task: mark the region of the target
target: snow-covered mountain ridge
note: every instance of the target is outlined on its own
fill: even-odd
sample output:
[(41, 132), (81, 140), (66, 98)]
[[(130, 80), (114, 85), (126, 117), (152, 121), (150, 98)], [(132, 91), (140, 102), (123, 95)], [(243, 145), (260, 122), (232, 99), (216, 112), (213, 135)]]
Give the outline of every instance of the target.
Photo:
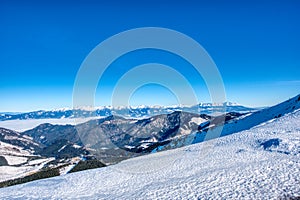
[[(75, 166), (73, 159), (82, 158), (96, 159), (100, 162), (109, 165), (120, 162), (122, 160), (155, 152), (177, 148), (201, 142), (221, 136), (225, 136), (251, 128), (254, 126), (279, 118), (300, 108), (300, 95), (275, 106), (254, 112), (242, 113), (229, 112), (224, 115), (216, 116), (212, 116), (205, 114), (197, 114), (181, 111), (177, 111), (167, 114), (162, 114), (140, 119), (132, 119), (113, 115), (96, 119), (81, 123), (77, 125), (55, 125), (46, 123), (21, 133), (1, 128), (0, 133), (3, 133), (0, 141), (12, 145), (16, 145), (16, 149), (20, 148), (24, 150), (29, 151), (36, 157), (45, 158), (49, 159), (55, 157), (55, 160), (51, 163), (51, 167), (59, 167), (62, 165)], [(269, 141), (262, 141), (263, 148), (267, 149), (273, 145), (277, 145), (284, 140), (274, 138)], [(0, 168), (15, 167), (10, 164), (11, 157), (6, 156), (2, 156), (0, 164)], [(222, 129), (219, 135), (214, 133), (215, 130), (219, 130), (220, 126)], [(9, 178), (9, 174), (7, 174), (5, 179)], [(24, 163), (20, 163), (21, 168)]]
[(255, 126), (270, 120), (281, 117), (285, 114), (292, 112), (300, 108), (300, 94), (288, 100), (274, 106), (267, 108), (254, 112), (249, 113), (233, 119), (229, 120), (223, 120), (223, 122), (213, 122), (217, 120), (212, 120), (205, 124), (206, 127), (200, 124), (201, 129), (198, 127), (198, 131), (188, 135), (184, 135), (175, 139), (166, 145), (162, 145), (157, 147), (156, 151), (162, 150), (171, 149), (175, 147), (180, 147), (185, 146), (192, 143), (193, 144), (205, 141), (206, 140), (213, 139), (219, 137), (228, 135), (245, 130), (247, 130)]
[(22, 198), (37, 199), (164, 199), (276, 199), (292, 199), (300, 196), (300, 127), (300, 110), (298, 109), (252, 128), (238, 133), (193, 145), (130, 159), (109, 167), (81, 172), (33, 182), (21, 185), (0, 189), (0, 199), (6, 199)]
[(144, 106), (146, 105), (127, 107), (116, 107), (106, 106), (91, 108), (80, 108), (72, 109), (68, 108), (58, 109), (47, 111), (42, 110), (25, 113), (20, 113), (14, 114), (4, 113), (0, 114), (0, 121), (14, 120), (35, 119), (55, 119), (76, 118), (99, 117), (103, 117), (112, 115), (116, 115), (128, 118), (137, 118), (150, 117), (156, 115), (163, 114), (167, 114), (171, 113), (175, 111), (181, 111), (199, 114), (211, 114), (225, 108), (227, 112), (246, 112), (255, 110), (256, 109), (245, 107), (235, 103), (226, 102), (218, 104), (208, 103), (201, 103), (197, 105), (191, 106), (178, 105), (170, 106)]

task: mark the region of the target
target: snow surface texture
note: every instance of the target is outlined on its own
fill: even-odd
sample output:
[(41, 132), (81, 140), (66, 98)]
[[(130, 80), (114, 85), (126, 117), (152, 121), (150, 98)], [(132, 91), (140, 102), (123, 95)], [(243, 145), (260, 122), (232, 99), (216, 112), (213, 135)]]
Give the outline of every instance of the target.
[[(0, 189), (0, 199), (118, 199), (221, 199), (274, 199), (300, 196), (300, 110), (282, 117), (257, 126), (252, 129), (213, 140), (181, 148), (126, 160), (118, 164), (104, 168), (89, 170), (15, 186)], [(203, 155), (203, 150), (213, 145), (208, 154)]]

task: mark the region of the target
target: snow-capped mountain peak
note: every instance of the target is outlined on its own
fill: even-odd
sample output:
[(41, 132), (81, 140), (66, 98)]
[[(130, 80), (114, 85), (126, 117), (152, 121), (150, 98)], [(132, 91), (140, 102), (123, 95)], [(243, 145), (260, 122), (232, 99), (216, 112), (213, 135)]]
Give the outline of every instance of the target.
[(225, 103), (201, 103), (197, 105), (192, 106), (182, 105), (177, 105), (161, 106), (157, 105), (149, 106), (144, 105), (134, 106), (120, 106), (116, 107), (106, 106), (94, 107), (90, 106), (74, 108), (75, 109), (65, 108), (55, 109), (48, 111), (42, 110), (25, 113), (11, 114), (0, 114), (0, 121), (13, 120), (36, 119), (49, 119), (76, 118), (97, 117), (101, 117), (113, 115), (117, 115), (129, 118), (143, 118), (152, 116), (160, 114), (167, 114), (176, 111), (181, 111), (199, 114), (211, 114), (219, 111), (220, 107), (224, 107), (229, 112), (243, 112), (252, 111), (256, 109), (244, 107), (238, 104), (234, 103), (227, 102)]
[[(256, 121), (272, 119), (258, 126), (224, 137), (180, 148), (130, 159), (108, 167), (80, 172), (11, 187), (0, 189), (0, 199), (10, 199), (12, 194), (18, 197), (29, 199), (35, 198), (44, 199), (62, 199), (67, 198), (90, 199), (197, 199), (217, 199), (221, 198), (230, 199), (296, 199), (300, 196), (299, 179), (299, 162), (300, 134), (299, 130), (300, 118), (300, 95), (276, 106), (258, 112), (254, 115), (250, 114), (241, 118), (249, 122), (255, 118), (247, 118), (252, 115), (257, 119)], [(210, 149), (209, 154), (204, 153)]]

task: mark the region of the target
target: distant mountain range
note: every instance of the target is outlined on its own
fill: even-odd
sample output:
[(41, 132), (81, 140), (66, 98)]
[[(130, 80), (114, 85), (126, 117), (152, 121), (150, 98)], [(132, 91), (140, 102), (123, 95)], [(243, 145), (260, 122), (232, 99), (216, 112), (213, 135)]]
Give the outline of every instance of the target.
[(0, 121), (11, 120), (37, 119), (50, 119), (73, 118), (98, 117), (102, 117), (114, 115), (117, 116), (121, 116), (127, 118), (142, 118), (149, 117), (161, 114), (169, 114), (175, 111), (180, 111), (199, 114), (208, 114), (210, 115), (221, 111), (232, 112), (246, 112), (258, 110), (254, 108), (245, 107), (241, 105), (234, 103), (227, 102), (223, 104), (202, 103), (192, 106), (148, 106), (124, 107), (115, 107), (115, 108), (108, 106), (101, 107), (97, 107), (92, 109), (88, 108), (72, 109), (59, 109), (48, 111), (43, 110), (24, 113), (0, 113)]
[[(300, 143), (300, 132), (299, 128), (300, 120), (300, 111), (299, 109), (283, 116), (250, 129), (208, 142), (201, 143), (177, 149), (130, 159), (104, 169), (89, 170), (50, 179), (41, 180), (17, 186), (0, 189), (0, 198), (7, 199), (22, 197), (22, 199), (139, 199), (247, 199), (278, 199), (293, 200), (300, 199), (299, 169)], [(296, 107), (296, 102), (292, 100), (289, 104)], [(286, 104), (277, 110), (290, 107)], [(261, 113), (267, 114), (265, 111)]]
[[(222, 115), (200, 114), (196, 112), (188, 112), (183, 110), (195, 111), (197, 107), (201, 107), (204, 112), (216, 113), (223, 108), (223, 105), (200, 104), (194, 107), (155, 107), (115, 108), (98, 108), (92, 111), (85, 109), (71, 110), (41, 111), (14, 115), (10, 118), (4, 118), (10, 115), (2, 114), (2, 120), (17, 119), (66, 118), (76, 118), (76, 112), (90, 117), (89, 112), (96, 113), (103, 117), (99, 119), (95, 119), (76, 125), (55, 125), (47, 123), (42, 124), (32, 129), (22, 132), (18, 132), (2, 128), (0, 128), (0, 152), (5, 152), (0, 154), (0, 166), (18, 167), (9, 162), (12, 160), (21, 160), (17, 166), (31, 166), (33, 171), (38, 171), (45, 168), (60, 169), (62, 174), (68, 172), (82, 160), (98, 160), (107, 165), (115, 163), (125, 159), (164, 150), (172, 149), (203, 141), (207, 139), (207, 134), (213, 134), (209, 139), (216, 137), (223, 136), (245, 130), (272, 119), (280, 117), (295, 110), (300, 109), (300, 95), (275, 106), (259, 110), (231, 104), (226, 106), (227, 113)], [(214, 131), (223, 126), (223, 128), (219, 134), (214, 135)], [(28, 173), (27, 168), (17, 168), (25, 170), (24, 174)], [(39, 161), (41, 164), (37, 166), (33, 164)], [(111, 114), (117, 111), (119, 115)]]

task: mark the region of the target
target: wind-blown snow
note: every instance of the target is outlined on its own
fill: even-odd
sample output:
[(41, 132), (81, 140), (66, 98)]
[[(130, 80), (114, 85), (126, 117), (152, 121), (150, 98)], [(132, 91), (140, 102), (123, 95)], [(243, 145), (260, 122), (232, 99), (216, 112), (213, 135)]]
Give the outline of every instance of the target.
[(0, 199), (28, 198), (33, 199), (137, 199), (225, 199), (274, 199), (300, 196), (300, 111), (295, 112), (245, 131), (221, 138), (173, 150), (148, 155), (127, 160), (116, 165), (98, 169), (85, 171), (48, 179), (36, 181), (25, 184), (0, 189)]

